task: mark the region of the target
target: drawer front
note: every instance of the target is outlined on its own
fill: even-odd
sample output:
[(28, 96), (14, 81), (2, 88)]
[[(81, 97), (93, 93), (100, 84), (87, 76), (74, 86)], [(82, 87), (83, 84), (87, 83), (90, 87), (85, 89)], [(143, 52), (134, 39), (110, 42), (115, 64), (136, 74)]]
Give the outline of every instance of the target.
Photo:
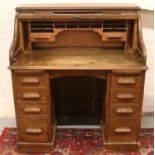
[(110, 109), (110, 115), (113, 116), (137, 116), (139, 115), (139, 111), (140, 105), (137, 103), (119, 103), (115, 104), (117, 103), (112, 103)]
[(126, 33), (124, 32), (104, 32), (104, 35), (102, 37), (102, 41), (109, 42), (110, 41), (111, 42), (115, 42), (126, 41)]
[(141, 96), (140, 89), (115, 89), (111, 90), (111, 102), (140, 102)]
[(51, 42), (55, 41), (55, 36), (50, 33), (49, 34), (41, 33), (32, 33), (34, 34), (31, 33), (30, 37), (30, 41), (33, 42), (49, 42), (53, 41)]
[(42, 89), (37, 89), (27, 88), (28, 89), (23, 88), (19, 89), (21, 88), (17, 89), (16, 93), (17, 97), (17, 101), (47, 101), (47, 95), (46, 90)]
[(126, 88), (124, 87), (128, 88), (131, 87), (129, 88), (136, 87), (141, 87), (142, 80), (142, 76), (138, 75), (136, 76), (112, 76), (112, 87), (115, 88)]
[(111, 142), (130, 142), (137, 141), (138, 139), (138, 128), (139, 130), (138, 123), (139, 125), (138, 121), (140, 120), (135, 117), (111, 117), (109, 121), (108, 126), (106, 129), (108, 134), (108, 141)]
[(48, 113), (47, 114), (48, 109), (47, 111), (47, 106), (46, 105), (38, 104), (40, 103), (36, 104), (36, 103), (23, 104), (22, 103), (18, 105), (18, 112), (17, 112), (19, 116), (22, 115), (47, 115)]
[(49, 141), (48, 130), (48, 126), (47, 117), (41, 116), (42, 117), (37, 117), (33, 116), (35, 117), (18, 117), (17, 122), (18, 120), (19, 140), (21, 142), (47, 142)]
[(15, 76), (16, 87), (17, 86), (23, 86), (21, 87), (26, 86), (34, 86), (37, 87), (35, 86), (40, 87), (45, 87), (46, 85), (46, 80), (45, 76), (39, 75), (33, 75), (29, 74), (31, 75), (23, 74), (25, 75), (21, 75)]
[(17, 70), (13, 72), (14, 80), (14, 84), (15, 82), (16, 86), (36, 86), (45, 87), (48, 81), (48, 79), (47, 75), (44, 71), (40, 70)]

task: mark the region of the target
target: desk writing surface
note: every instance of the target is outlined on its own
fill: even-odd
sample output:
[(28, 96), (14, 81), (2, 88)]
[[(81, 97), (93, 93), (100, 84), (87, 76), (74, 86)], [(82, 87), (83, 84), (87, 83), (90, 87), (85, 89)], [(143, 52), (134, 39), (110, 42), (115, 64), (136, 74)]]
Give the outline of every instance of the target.
[(65, 70), (69, 69), (76, 70), (80, 69), (85, 70), (85, 69), (92, 70), (101, 70), (122, 69), (146, 69), (146, 67), (143, 63), (139, 61), (134, 53), (126, 54), (125, 54), (124, 50), (113, 50), (105, 49), (97, 47), (58, 47), (60, 48), (55, 48), (48, 50), (36, 50), (29, 54), (22, 54), (18, 57), (16, 62), (9, 68), (14, 69), (46, 69)]

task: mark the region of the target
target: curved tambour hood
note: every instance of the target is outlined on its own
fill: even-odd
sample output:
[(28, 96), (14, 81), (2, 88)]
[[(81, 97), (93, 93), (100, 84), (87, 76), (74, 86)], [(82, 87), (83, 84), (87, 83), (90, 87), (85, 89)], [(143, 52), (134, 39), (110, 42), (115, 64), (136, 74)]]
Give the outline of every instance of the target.
[(87, 4), (78, 4), (74, 3), (76, 4), (49, 4), (43, 5), (45, 4), (40, 4), (22, 5), (16, 8), (16, 11), (19, 12), (25, 12), (42, 11), (52, 11), (56, 13), (63, 12), (74, 12), (76, 11), (80, 13), (91, 12), (91, 13), (100, 12), (105, 10), (122, 11), (120, 10), (127, 11), (140, 10), (140, 7), (134, 4), (129, 3), (129, 4), (111, 4), (106, 3), (98, 4), (93, 3)]

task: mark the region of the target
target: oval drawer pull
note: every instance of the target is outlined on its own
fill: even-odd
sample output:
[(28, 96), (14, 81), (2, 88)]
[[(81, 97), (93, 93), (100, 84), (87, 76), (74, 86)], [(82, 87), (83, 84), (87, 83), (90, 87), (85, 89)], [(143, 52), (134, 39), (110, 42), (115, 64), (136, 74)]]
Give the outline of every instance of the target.
[(42, 133), (42, 129), (38, 128), (27, 128), (25, 131), (25, 133), (30, 134), (41, 134)]
[(42, 110), (38, 107), (26, 107), (25, 109), (24, 107), (24, 112), (27, 113), (40, 113), (41, 111)]
[(116, 111), (117, 114), (132, 114), (134, 112), (132, 108), (117, 108)]
[(119, 85), (134, 85), (136, 82), (134, 78), (119, 78), (117, 82)]
[(21, 96), (25, 99), (39, 99), (40, 98), (40, 94), (38, 93), (25, 93)]
[(23, 78), (21, 81), (22, 84), (28, 84), (29, 83), (33, 84), (37, 84), (41, 81), (37, 78)]
[(120, 93), (117, 95), (117, 99), (122, 100), (126, 99), (131, 100), (135, 99), (134, 98), (134, 95), (131, 93)]
[(127, 127), (118, 127), (120, 128), (116, 128), (115, 131), (114, 129), (115, 133), (120, 134), (124, 134), (131, 133), (131, 129)]

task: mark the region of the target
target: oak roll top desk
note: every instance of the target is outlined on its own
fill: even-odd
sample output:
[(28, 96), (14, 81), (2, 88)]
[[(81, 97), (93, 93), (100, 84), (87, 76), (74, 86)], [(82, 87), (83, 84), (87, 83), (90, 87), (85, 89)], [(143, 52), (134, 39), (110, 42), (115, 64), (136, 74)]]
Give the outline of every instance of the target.
[(139, 14), (140, 8), (134, 5), (126, 5), (122, 4), (118, 5), (99, 4), (77, 5), (66, 4), (62, 5), (25, 5), (16, 8), (16, 13), (14, 27), (14, 36), (9, 55), (10, 57), (10, 69), (12, 73), (13, 88), (17, 127), (18, 137), (18, 149), (23, 152), (48, 152), (53, 148), (56, 126), (58, 124), (62, 125), (69, 124), (100, 124), (103, 138), (103, 146), (109, 149), (124, 150), (125, 149), (133, 150), (138, 149), (139, 143), (139, 135), (141, 120), (143, 95), (146, 66), (146, 51), (143, 41)]

